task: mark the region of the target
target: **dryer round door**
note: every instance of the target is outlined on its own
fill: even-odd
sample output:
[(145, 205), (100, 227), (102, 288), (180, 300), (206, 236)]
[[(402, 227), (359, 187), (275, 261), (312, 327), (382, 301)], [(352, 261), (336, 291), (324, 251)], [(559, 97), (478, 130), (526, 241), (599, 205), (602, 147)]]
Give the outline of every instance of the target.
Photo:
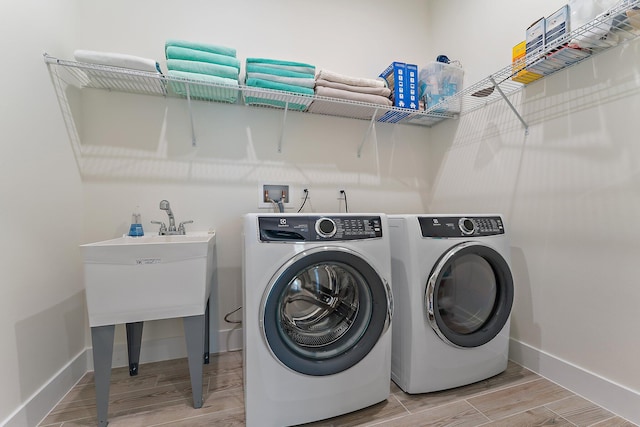
[(451, 248), (441, 257), (432, 271), (427, 283), (425, 295), (426, 315), (431, 326), (441, 339), (453, 346), (467, 348), (480, 346), (492, 340), (504, 327), (510, 316), (514, 296), (513, 280), (510, 268), (506, 260), (496, 250), (477, 242), (465, 242)]
[(299, 373), (316, 376), (324, 376), (341, 372), (360, 362), (372, 349), (389, 326), (392, 306), (389, 284), (370, 263), (353, 251), (338, 247), (324, 247), (299, 253), (281, 268), (271, 281), (263, 297), (260, 316), (264, 336), (272, 353), (282, 364)]

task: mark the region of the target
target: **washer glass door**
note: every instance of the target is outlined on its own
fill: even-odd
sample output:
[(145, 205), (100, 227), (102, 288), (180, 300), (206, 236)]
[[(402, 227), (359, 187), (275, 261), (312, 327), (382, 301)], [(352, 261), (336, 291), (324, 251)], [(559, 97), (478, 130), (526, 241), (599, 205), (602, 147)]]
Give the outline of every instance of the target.
[(476, 347), (487, 343), (499, 333), (509, 319), (513, 301), (513, 281), (510, 269), (506, 261), (499, 253), (487, 246), (474, 242), (466, 242), (452, 248), (443, 255), (434, 268), (427, 283), (425, 298), (427, 317), (433, 329), (445, 342), (458, 347)]
[(260, 316), (264, 321), (264, 334), (271, 350), (281, 363), (298, 372), (310, 375), (328, 375), (340, 372), (356, 364), (371, 351), (388, 325), (390, 318), (390, 295), (387, 284), (370, 264), (351, 251), (341, 248), (321, 248), (321, 250), (303, 252), (286, 264), (274, 278), (263, 298), (263, 311)]

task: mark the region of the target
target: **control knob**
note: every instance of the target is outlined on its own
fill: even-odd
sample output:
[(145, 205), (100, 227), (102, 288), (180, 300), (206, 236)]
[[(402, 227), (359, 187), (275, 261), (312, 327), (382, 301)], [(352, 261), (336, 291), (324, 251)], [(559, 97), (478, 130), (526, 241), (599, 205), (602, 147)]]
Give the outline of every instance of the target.
[(475, 230), (475, 222), (471, 219), (464, 217), (460, 218), (458, 224), (461, 231), (464, 235), (470, 235), (474, 234)]
[(332, 219), (328, 218), (321, 218), (316, 221), (315, 225), (315, 229), (318, 234), (322, 237), (328, 238), (332, 237), (336, 234), (337, 228), (335, 223)]

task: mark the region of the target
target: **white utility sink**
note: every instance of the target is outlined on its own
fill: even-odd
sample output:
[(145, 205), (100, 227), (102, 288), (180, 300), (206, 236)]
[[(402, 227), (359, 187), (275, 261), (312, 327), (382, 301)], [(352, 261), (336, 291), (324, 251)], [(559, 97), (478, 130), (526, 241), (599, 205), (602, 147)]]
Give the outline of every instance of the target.
[(211, 289), (214, 261), (215, 232), (193, 232), (185, 235), (147, 235), (139, 237), (124, 236), (116, 239), (81, 245), (84, 263), (86, 295), (90, 327), (159, 319), (200, 315), (204, 314)]

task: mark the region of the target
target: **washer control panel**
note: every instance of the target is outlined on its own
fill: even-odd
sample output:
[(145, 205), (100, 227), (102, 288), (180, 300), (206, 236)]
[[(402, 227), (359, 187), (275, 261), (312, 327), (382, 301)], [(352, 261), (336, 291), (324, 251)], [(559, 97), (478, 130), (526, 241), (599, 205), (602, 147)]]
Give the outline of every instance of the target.
[(448, 238), (475, 236), (487, 236), (505, 234), (503, 222), (501, 216), (425, 216), (418, 219), (423, 237)]
[(334, 241), (357, 240), (382, 237), (382, 221), (380, 216), (331, 215), (325, 216), (311, 216), (286, 215), (258, 217), (259, 236), (261, 241), (265, 242), (274, 241), (290, 241), (294, 242), (305, 241)]

